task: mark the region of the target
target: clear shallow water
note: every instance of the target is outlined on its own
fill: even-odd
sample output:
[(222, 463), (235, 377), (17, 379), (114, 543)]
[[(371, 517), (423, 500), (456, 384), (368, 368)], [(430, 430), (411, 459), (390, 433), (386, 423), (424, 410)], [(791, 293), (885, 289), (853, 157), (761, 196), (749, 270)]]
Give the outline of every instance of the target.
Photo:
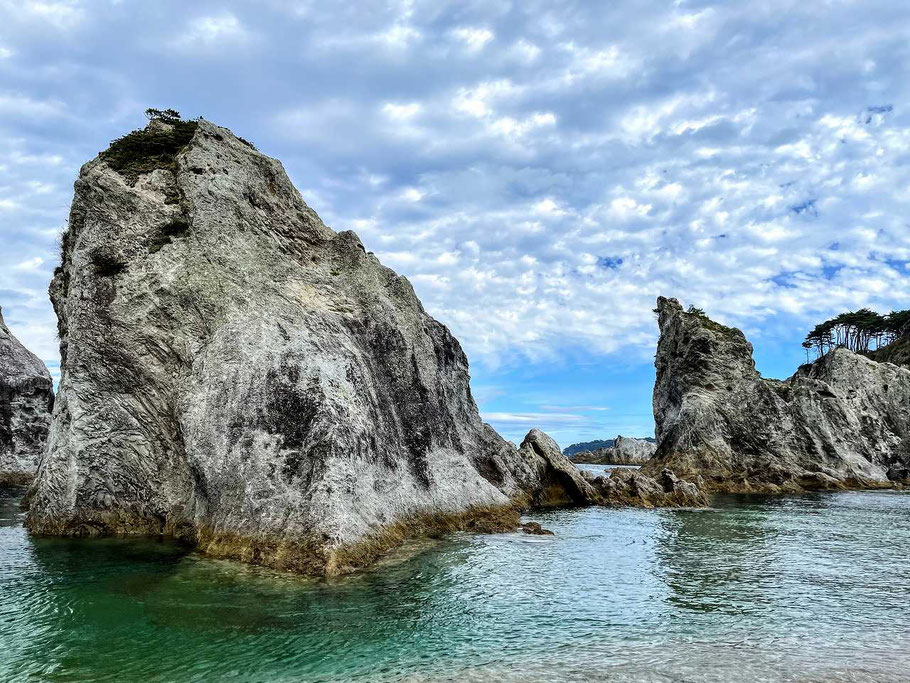
[(567, 510), (533, 515), (557, 536), (463, 535), (411, 547), (370, 572), (335, 580), (308, 580), (194, 555), (169, 543), (145, 541), (32, 539), (22, 530), (16, 495), (0, 494), (0, 680), (95, 681), (598, 681), (602, 680), (687, 681), (897, 681), (910, 679), (910, 613), (906, 593), (910, 580), (910, 493), (865, 492), (770, 498), (725, 498), (709, 511)]

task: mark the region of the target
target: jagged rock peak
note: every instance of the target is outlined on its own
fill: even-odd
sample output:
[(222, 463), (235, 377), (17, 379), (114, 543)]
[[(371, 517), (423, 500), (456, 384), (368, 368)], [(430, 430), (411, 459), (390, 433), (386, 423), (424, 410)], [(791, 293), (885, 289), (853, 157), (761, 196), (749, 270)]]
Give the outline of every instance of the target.
[(699, 311), (686, 312), (676, 300), (660, 297), (657, 306), (660, 335), (655, 362), (657, 373), (653, 401), (658, 443), (656, 455), (643, 469), (648, 474), (670, 466), (678, 475), (704, 483), (709, 490), (734, 491), (778, 491), (823, 488), (891, 486), (910, 477), (910, 370), (875, 361), (839, 347), (809, 366), (803, 366), (786, 381), (763, 379), (755, 369), (751, 346), (740, 330), (720, 325)]
[(50, 422), (50, 413), (53, 403), (52, 379), (44, 363), (24, 346), (11, 332), (6, 324), (0, 308), (0, 486), (26, 484), (31, 480), (37, 468), (39, 457), (44, 448)]
[(311, 573), (342, 572), (367, 563), (406, 536), (459, 528), (513, 528), (519, 520), (515, 505), (575, 500), (577, 485), (548, 454), (516, 449), (481, 420), (470, 391), (467, 358), (449, 330), (425, 312), (408, 281), (380, 264), (353, 232), (333, 232), (304, 202), (279, 164), (217, 124), (203, 121), (152, 124), (121, 139), (82, 168), (78, 178), (60, 265), (50, 287), (61, 339), (62, 376), (49, 449), (34, 485), (27, 526), (42, 534), (170, 534), (191, 542), (210, 554)]

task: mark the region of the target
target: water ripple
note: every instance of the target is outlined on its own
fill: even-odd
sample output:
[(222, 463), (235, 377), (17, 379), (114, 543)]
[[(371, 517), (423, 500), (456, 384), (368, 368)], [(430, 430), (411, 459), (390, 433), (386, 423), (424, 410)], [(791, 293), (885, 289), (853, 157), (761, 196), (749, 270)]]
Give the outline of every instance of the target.
[(910, 622), (903, 595), (910, 580), (910, 496), (893, 491), (766, 498), (721, 497), (710, 511), (566, 510), (534, 515), (557, 535), (541, 538), (512, 534), (481, 536), (463, 534), (441, 541), (417, 542), (386, 559), (377, 570), (339, 579), (313, 580), (201, 557), (167, 542), (109, 539), (79, 540), (32, 539), (22, 530), (16, 495), (0, 494), (0, 680), (83, 681), (603, 681), (896, 681), (910, 678), (906, 660)]

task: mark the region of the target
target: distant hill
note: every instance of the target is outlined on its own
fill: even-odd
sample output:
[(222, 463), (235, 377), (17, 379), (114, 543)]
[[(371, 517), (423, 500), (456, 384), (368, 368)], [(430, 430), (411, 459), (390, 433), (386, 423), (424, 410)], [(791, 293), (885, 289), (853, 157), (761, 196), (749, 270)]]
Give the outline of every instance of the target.
[[(571, 456), (577, 453), (596, 450), (603, 448), (610, 448), (614, 446), (614, 439), (607, 439), (605, 440), (595, 440), (586, 442), (582, 442), (570, 445), (563, 449), (563, 454), (567, 456)], [(642, 437), (647, 441), (655, 443), (655, 439), (651, 437)]]

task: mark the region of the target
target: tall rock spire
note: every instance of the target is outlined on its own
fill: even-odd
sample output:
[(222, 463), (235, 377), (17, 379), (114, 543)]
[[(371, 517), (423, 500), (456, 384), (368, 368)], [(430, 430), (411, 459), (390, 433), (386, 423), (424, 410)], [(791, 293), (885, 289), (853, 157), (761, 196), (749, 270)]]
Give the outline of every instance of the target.
[(505, 528), (518, 522), (515, 506), (537, 501), (555, 504), (578, 501), (581, 476), (556, 476), (540, 454), (518, 450), (482, 421), (470, 391), (467, 358), (448, 329), (425, 312), (408, 281), (377, 261), (353, 232), (333, 232), (304, 202), (279, 163), (219, 126), (203, 121), (156, 122), (121, 139), (83, 168), (76, 185), (62, 263), (50, 287), (61, 338), (62, 375), (49, 452), (33, 491), (27, 524), (33, 532), (56, 534), (137, 533), (176, 535), (212, 554), (306, 572), (339, 572), (365, 564), (406, 535), (456, 528)]

